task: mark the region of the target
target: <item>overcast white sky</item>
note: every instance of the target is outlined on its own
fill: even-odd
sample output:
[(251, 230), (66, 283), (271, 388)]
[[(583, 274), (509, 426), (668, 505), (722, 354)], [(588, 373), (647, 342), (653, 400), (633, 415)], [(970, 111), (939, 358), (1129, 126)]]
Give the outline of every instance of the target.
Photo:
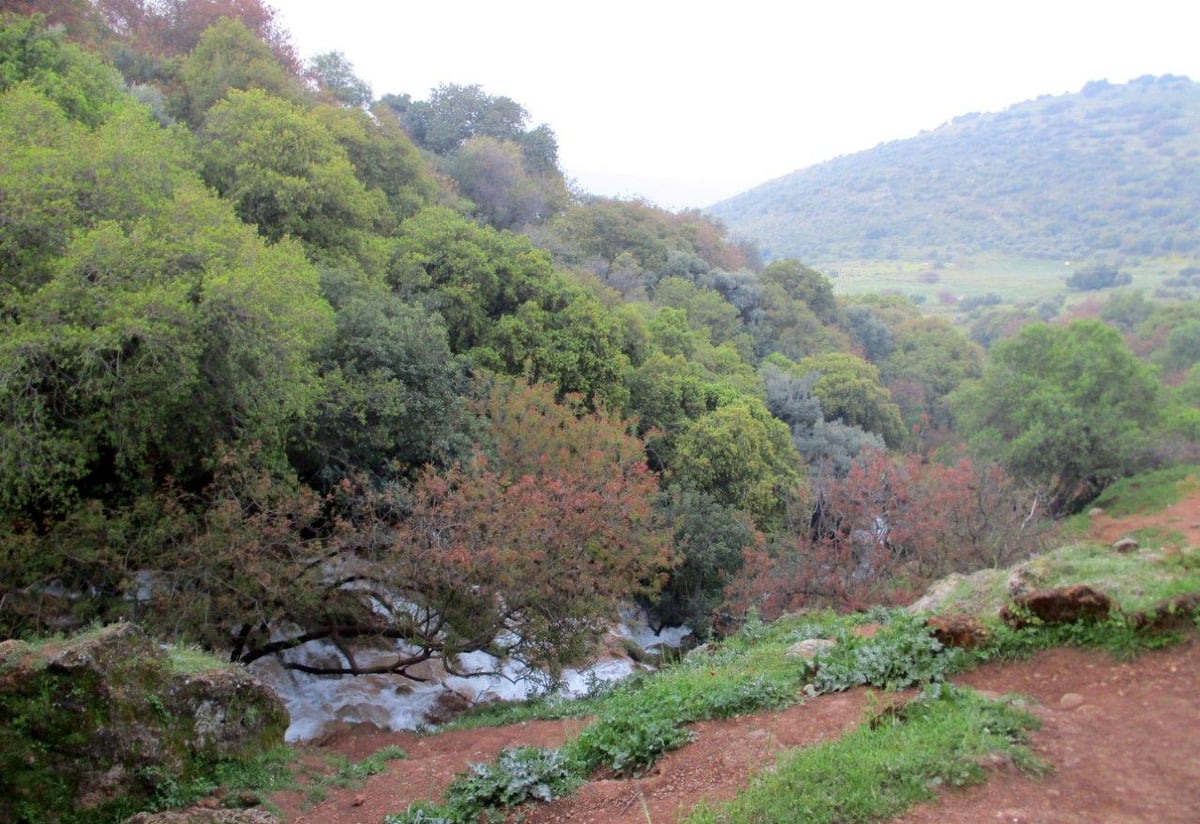
[(735, 0), (721, 4), (695, 0), (612, 0), (580, 3), (567, 0), (427, 0), (401, 3), (373, 0), (270, 0), (303, 57), (334, 50), (343, 52), (377, 95), (405, 92), (421, 100), (439, 83), (480, 84), (488, 94), (511, 97), (557, 133), (562, 168), (583, 190), (607, 196), (643, 196), (667, 208), (702, 207), (803, 167), (925, 131), (967, 112), (994, 111), (1043, 95), (1078, 91), (1089, 79), (1122, 82), (1147, 74), (1178, 74), (1200, 81), (1200, 4), (1193, 0), (1036, 0), (934, 2), (929, 0)]

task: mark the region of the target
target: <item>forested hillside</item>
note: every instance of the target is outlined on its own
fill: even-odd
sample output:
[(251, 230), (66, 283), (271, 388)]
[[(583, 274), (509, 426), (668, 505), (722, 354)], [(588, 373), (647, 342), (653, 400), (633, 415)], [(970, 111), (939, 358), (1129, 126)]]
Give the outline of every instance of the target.
[[(373, 669), (403, 674), (426, 660), (480, 649), (552, 668), (581, 658), (625, 603), (639, 601), (662, 623), (688, 622), (701, 634), (727, 629), (753, 608), (766, 615), (813, 604), (848, 608), (901, 600), (935, 576), (1019, 557), (1039, 547), (1052, 517), (1080, 507), (1118, 476), (1192, 457), (1200, 434), (1200, 315), (1190, 306), (1162, 307), (1132, 293), (1069, 325), (1036, 324), (989, 338), (990, 353), (952, 324), (897, 296), (837, 297), (827, 277), (793, 258), (769, 263), (705, 215), (571, 192), (558, 166), (555, 134), (515, 101), (469, 85), (376, 95), (337, 51), (301, 62), (258, 0), (56, 0), (0, 20), (0, 636), (29, 636), (127, 617), (160, 637), (196, 642), (245, 662), (327, 638), (343, 655), (318, 667), (327, 673), (363, 673), (351, 647), (364, 637), (396, 642), (394, 659)], [(1190, 93), (1184, 81), (1157, 81), (1146, 95)], [(1187, 199), (1163, 197), (1164, 210), (1186, 209)]]
[(1043, 97), (994, 113), (965, 115), (926, 133), (807, 168), (764, 184), (708, 209), (738, 233), (758, 240), (766, 257), (797, 257), (818, 265), (848, 260), (894, 258), (944, 260), (951, 256), (998, 252), (1027, 257), (1075, 260), (1103, 256), (1200, 256), (1200, 84), (1183, 77), (1144, 77), (1126, 84), (1090, 83), (1078, 93)]

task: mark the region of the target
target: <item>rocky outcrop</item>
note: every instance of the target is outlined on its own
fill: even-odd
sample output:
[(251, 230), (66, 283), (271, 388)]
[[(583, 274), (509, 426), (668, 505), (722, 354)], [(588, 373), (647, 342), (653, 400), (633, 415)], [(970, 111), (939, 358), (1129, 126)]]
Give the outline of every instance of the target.
[(1088, 620), (1104, 620), (1113, 609), (1113, 602), (1106, 594), (1085, 584), (1077, 584), (1053, 589), (1040, 590), (1021, 595), (1014, 599), (1015, 608), (1004, 607), (1001, 611), (1001, 618), (1010, 626), (1017, 628), (1028, 625), (1030, 616), (1045, 624), (1065, 624)]
[(1149, 632), (1181, 632), (1193, 629), (1200, 615), (1200, 593), (1192, 593), (1167, 598), (1149, 609), (1137, 612), (1130, 616), (1131, 623), (1136, 629)]
[(196, 672), (178, 672), (166, 652), (132, 624), (116, 624), (71, 640), (46, 642), (35, 647), (15, 640), (0, 645), (0, 821), (56, 821), (63, 812), (104, 811), (161, 794), (168, 788), (201, 776), (217, 762), (243, 759), (281, 743), (288, 718), (280, 701), (244, 670), (216, 666)]

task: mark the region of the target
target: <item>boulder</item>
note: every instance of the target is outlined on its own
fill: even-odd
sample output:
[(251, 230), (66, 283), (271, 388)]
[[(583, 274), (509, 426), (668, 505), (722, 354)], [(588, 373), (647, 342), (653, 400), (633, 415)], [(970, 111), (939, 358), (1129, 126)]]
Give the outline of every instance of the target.
[(945, 647), (956, 647), (966, 649), (972, 649), (983, 645), (987, 638), (987, 631), (980, 622), (970, 616), (960, 615), (931, 616), (926, 623), (934, 638)]
[(1006, 589), (1010, 597), (1017, 597), (1025, 595), (1036, 589), (1040, 582), (1040, 577), (1030, 562), (1015, 566), (1010, 571), (1006, 583)]
[(1017, 628), (1029, 625), (1029, 615), (1046, 624), (1065, 624), (1088, 620), (1102, 620), (1109, 615), (1113, 607), (1112, 601), (1106, 594), (1085, 584), (1076, 584), (1068, 586), (1045, 590), (1040, 590), (1021, 595), (1014, 599), (1016, 610), (1006, 607), (1001, 610), (1000, 616), (1008, 625)]
[(1112, 547), (1116, 552), (1123, 553), (1130, 553), (1139, 550), (1139, 544), (1137, 540), (1128, 536), (1120, 539), (1113, 543)]
[(951, 573), (947, 576), (933, 583), (920, 598), (907, 607), (908, 611), (914, 614), (936, 612), (967, 577), (957, 573)]
[(0, 820), (23, 820), (29, 810), (38, 810), (44, 820), (55, 820), (68, 811), (93, 813), (98, 820), (110, 808), (153, 797), (173, 786), (204, 776), (215, 762), (245, 759), (281, 743), (288, 718), (280, 701), (245, 671), (218, 666), (195, 672), (178, 672), (166, 652), (133, 624), (120, 623), (65, 641), (51, 641), (37, 646), (10, 642), (0, 648)]
[(819, 655), (828, 651), (836, 646), (836, 642), (829, 639), (807, 639), (795, 643), (788, 647), (784, 654), (790, 657), (797, 657), (810, 662)]

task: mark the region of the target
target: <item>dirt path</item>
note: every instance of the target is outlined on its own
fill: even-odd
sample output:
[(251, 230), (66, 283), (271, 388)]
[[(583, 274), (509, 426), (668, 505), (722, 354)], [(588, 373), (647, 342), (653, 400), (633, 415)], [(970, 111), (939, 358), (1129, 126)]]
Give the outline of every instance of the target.
[[(1001, 821), (1011, 824), (1093, 824), (1195, 824), (1200, 821), (1200, 641), (1194, 639), (1180, 646), (1120, 663), (1101, 653), (1066, 650), (1045, 651), (1027, 662), (985, 666), (960, 678), (961, 683), (998, 693), (1021, 693), (1034, 699), (1044, 726), (1034, 735), (1033, 749), (1055, 769), (1051, 776), (1032, 779), (1002, 767), (981, 787), (943, 793), (936, 802), (915, 809), (896, 821), (908, 824)], [(719, 800), (732, 797), (754, 772), (768, 765), (782, 748), (800, 746), (837, 736), (863, 719), (865, 694), (859, 691), (816, 699), (783, 711), (697, 725), (698, 741), (667, 756), (651, 774), (638, 780), (594, 780), (571, 797), (523, 811), (528, 824), (567, 822), (606, 824), (663, 824), (676, 821), (700, 799)], [(408, 733), (382, 733), (344, 738), (321, 749), (359, 759), (388, 744), (399, 744), (409, 755), (356, 789), (333, 789), (322, 803), (306, 808), (299, 793), (275, 798), (292, 824), (378, 824), (385, 814), (402, 810), (413, 800), (436, 798), (456, 773), (471, 763), (490, 760), (502, 747), (523, 744), (555, 747), (580, 730), (585, 722), (544, 722), (423, 737)]]

